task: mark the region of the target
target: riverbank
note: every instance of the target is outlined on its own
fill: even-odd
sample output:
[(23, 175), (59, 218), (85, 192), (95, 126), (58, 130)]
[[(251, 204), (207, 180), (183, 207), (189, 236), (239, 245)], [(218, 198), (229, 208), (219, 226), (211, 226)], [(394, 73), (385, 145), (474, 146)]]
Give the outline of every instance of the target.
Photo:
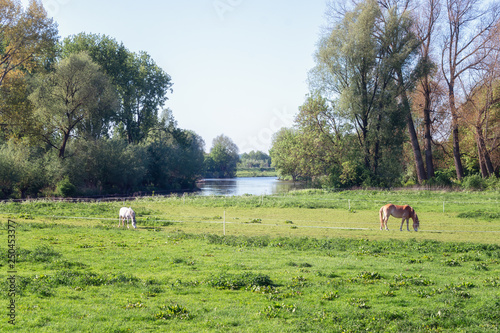
[(240, 178), (241, 177), (277, 177), (277, 171), (273, 168), (238, 168), (236, 173), (236, 177)]

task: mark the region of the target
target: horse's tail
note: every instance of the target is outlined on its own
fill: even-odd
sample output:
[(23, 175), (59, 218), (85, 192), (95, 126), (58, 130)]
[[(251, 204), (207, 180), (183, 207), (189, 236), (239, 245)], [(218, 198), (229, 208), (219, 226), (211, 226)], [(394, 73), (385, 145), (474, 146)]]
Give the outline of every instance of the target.
[(383, 223), (384, 219), (384, 207), (385, 206), (381, 207), (379, 211), (380, 223)]

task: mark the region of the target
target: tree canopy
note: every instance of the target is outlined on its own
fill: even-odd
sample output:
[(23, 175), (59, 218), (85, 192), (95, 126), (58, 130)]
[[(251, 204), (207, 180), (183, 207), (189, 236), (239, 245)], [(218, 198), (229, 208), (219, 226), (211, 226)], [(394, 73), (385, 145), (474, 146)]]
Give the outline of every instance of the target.
[[(457, 0), (442, 2), (435, 0), (365, 0), (346, 3), (330, 2), (328, 27), (319, 42), (315, 56), (316, 65), (309, 73), (310, 93), (300, 107), (293, 129), (283, 129), (275, 135), (271, 152), (273, 164), (284, 177), (318, 182), (323, 185), (336, 187), (365, 186), (395, 186), (416, 183), (448, 183), (454, 179), (459, 182), (465, 175), (472, 175), (480, 170), (484, 178), (500, 174), (499, 138), (497, 112), (500, 104), (496, 96), (500, 80), (498, 61), (499, 54), (500, 5), (493, 3), (486, 5), (476, 0)], [(467, 170), (463, 170), (461, 160), (467, 160)], [(456, 169), (456, 178), (449, 172)], [(447, 181), (443, 181), (443, 174), (448, 175)], [(446, 42), (439, 45), (439, 37)], [(460, 145), (467, 145), (464, 152)], [(446, 93), (449, 101), (444, 102)], [(443, 28), (437, 37), (439, 27)]]
[(57, 26), (47, 15), (41, 2), (32, 0), (26, 10), (18, 1), (0, 1), (0, 198), (55, 195), (89, 195), (115, 193), (130, 193), (148, 190), (176, 190), (193, 188), (197, 179), (203, 174), (204, 156), (204, 141), (195, 132), (178, 128), (171, 110), (164, 107), (172, 86), (172, 78), (145, 52), (134, 53), (109, 36), (82, 33), (58, 40)]

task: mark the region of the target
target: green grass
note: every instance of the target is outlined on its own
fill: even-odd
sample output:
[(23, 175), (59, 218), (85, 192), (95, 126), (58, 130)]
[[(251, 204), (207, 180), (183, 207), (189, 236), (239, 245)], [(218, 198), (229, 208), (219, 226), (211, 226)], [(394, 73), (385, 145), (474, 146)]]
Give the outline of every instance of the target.
[[(7, 252), (7, 218), (19, 223), (16, 232), (17, 269), (16, 282), (16, 326), (7, 323), (8, 267), (7, 257), (0, 258), (0, 309), (0, 331), (39, 332), (140, 332), (156, 331), (213, 332), (492, 332), (500, 330), (500, 226), (498, 193), (375, 192), (371, 191), (343, 192), (304, 191), (281, 197), (200, 198), (194, 197), (146, 198), (131, 202), (95, 203), (68, 203), (44, 201), (0, 204), (0, 251)], [(389, 232), (378, 230), (378, 207), (388, 201), (414, 204), (421, 221), (421, 232), (399, 232), (399, 220), (389, 218)], [(138, 230), (117, 229), (117, 211), (123, 205), (132, 206), (137, 212)], [(226, 231), (223, 236), (224, 218)]]

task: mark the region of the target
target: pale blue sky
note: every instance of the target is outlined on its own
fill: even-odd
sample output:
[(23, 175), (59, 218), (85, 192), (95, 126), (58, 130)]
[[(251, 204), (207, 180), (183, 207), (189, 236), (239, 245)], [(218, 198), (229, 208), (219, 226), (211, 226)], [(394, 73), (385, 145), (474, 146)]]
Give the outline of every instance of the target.
[(271, 135), (284, 126), (291, 126), (298, 109), (308, 92), (307, 73), (314, 65), (313, 55), (319, 38), (320, 28), (325, 22), (326, 0), (175, 0), (154, 1), (108, 0), (42, 0), (47, 12), (58, 23), (60, 36), (64, 37), (81, 32), (105, 34), (123, 43), (130, 51), (137, 52), (143, 50), (150, 54), (159, 66), (172, 76), (174, 90), (166, 104), (172, 110), (180, 128), (193, 130), (204, 138), (208, 152), (215, 136), (223, 134), (231, 138), (244, 153), (253, 150), (267, 151), (270, 147)]

